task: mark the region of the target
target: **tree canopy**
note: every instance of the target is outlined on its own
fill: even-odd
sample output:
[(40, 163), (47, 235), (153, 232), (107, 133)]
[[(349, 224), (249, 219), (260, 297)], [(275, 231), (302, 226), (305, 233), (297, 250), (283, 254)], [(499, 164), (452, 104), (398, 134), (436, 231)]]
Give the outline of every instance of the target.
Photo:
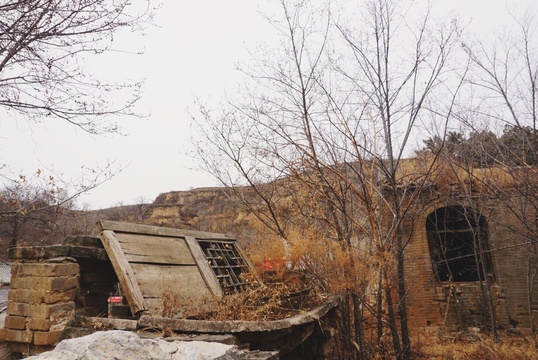
[(538, 166), (538, 135), (535, 129), (529, 126), (506, 125), (502, 133), (499, 135), (489, 129), (475, 130), (467, 134), (460, 132), (450, 132), (443, 138), (437, 135), (424, 140), (424, 146), (421, 150), (417, 151), (417, 155), (428, 153), (435, 154), (439, 153), (448, 158), (469, 166), (478, 168), (489, 167), (497, 165), (516, 166)]

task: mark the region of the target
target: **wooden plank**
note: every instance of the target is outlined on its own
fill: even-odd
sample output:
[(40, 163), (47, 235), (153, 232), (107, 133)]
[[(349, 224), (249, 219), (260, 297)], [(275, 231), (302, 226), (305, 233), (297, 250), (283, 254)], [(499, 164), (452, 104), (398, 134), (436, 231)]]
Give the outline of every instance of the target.
[(96, 223), (99, 231), (106, 230), (112, 230), (117, 233), (123, 232), (124, 233), (133, 233), (155, 235), (162, 236), (179, 237), (192, 236), (196, 238), (206, 239), (225, 239), (229, 240), (234, 239), (232, 236), (225, 234), (213, 233), (197, 231), (185, 230), (170, 228), (145, 225), (111, 221), (101, 220)]
[(102, 230), (100, 234), (101, 240), (108, 255), (129, 304), (132, 314), (136, 314), (147, 309), (147, 305), (141, 292), (138, 283), (131, 267), (125, 256), (116, 236), (114, 232), (110, 230)]
[(131, 266), (135, 275), (144, 298), (161, 298), (164, 292), (173, 292), (180, 293), (186, 297), (200, 298), (212, 295), (207, 288), (201, 275), (196, 265), (188, 266), (176, 266), (136, 263), (132, 263)]
[(184, 238), (178, 238), (158, 236), (144, 234), (116, 233), (116, 236), (128, 262), (142, 262), (166, 264), (177, 265), (195, 265), (195, 261), (190, 252)]
[(238, 253), (243, 259), (248, 268), (250, 274), (253, 275), (258, 283), (263, 286), (263, 282), (256, 269), (250, 261), (239, 244), (235, 241), (235, 246)]
[(186, 236), (185, 239), (188, 246), (192, 255), (195, 259), (202, 277), (205, 283), (212, 293), (214, 295), (220, 297), (224, 295), (223, 289), (221, 287), (215, 274), (211, 268), (200, 246), (195, 238), (191, 236)]
[(198, 315), (214, 311), (214, 305), (211, 301), (214, 299), (209, 300), (201, 298), (188, 299), (187, 301), (181, 302), (171, 308), (166, 309), (167, 314), (163, 314), (163, 302), (161, 298), (147, 298), (146, 301), (148, 305), (148, 311), (144, 311), (144, 315), (154, 316), (159, 318), (163, 317), (182, 318), (188, 316)]
[(162, 298), (146, 298), (146, 302), (148, 307), (148, 309), (145, 313), (149, 315), (161, 316), (163, 315), (163, 311), (162, 307), (163, 303)]

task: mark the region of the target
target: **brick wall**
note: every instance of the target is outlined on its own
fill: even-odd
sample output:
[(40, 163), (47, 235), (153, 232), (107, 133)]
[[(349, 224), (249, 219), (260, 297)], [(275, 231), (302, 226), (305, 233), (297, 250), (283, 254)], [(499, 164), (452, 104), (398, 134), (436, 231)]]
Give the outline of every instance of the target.
[[(521, 220), (521, 216), (517, 216), (497, 199), (481, 197), (479, 202), (470, 203), (465, 200), (444, 199), (437, 195), (435, 200), (425, 198), (421, 199), (423, 206), (418, 206), (414, 213), (409, 215), (413, 220), (404, 226), (405, 237), (409, 236), (410, 240), (405, 250), (405, 268), (408, 293), (407, 303), (409, 315), (409, 322), (412, 327), (435, 326), (457, 326), (460, 318), (467, 319), (467, 325), (475, 324), (486, 310), (482, 300), (480, 283), (454, 283), (454, 289), (450, 291), (448, 283), (440, 282), (434, 273), (426, 230), (426, 217), (440, 207), (460, 205), (465, 206), (474, 206), (486, 219), (493, 280), (492, 295), (497, 322), (508, 328), (529, 328), (527, 277), (529, 267), (538, 264), (535, 254), (530, 246), (525, 244), (529, 242), (528, 231)], [(533, 288), (533, 311), (538, 312), (538, 283)], [(530, 209), (527, 215), (531, 218), (535, 217), (534, 210)]]
[(78, 283), (79, 265), (74, 262), (33, 262), (27, 263), (19, 262), (12, 264), (12, 272), (11, 285), (8, 295), (7, 313), (4, 328), (0, 330), (0, 340), (36, 346), (47, 346), (54, 345), (60, 341), (64, 330), (74, 321), (75, 313), (75, 299)]

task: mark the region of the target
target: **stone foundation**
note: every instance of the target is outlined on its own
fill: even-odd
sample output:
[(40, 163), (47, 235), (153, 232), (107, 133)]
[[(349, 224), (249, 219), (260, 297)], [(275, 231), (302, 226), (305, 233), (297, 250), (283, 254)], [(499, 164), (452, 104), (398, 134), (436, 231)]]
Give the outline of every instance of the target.
[(8, 295), (7, 315), (5, 321), (4, 328), (0, 330), (0, 340), (7, 341), (13, 343), (15, 349), (26, 348), (37, 349), (42, 346), (45, 351), (52, 345), (57, 344), (62, 338), (64, 330), (75, 321), (75, 299), (79, 278), (79, 265), (66, 259), (59, 262), (37, 262), (25, 263), (17, 262), (12, 265), (12, 276), (10, 289)]

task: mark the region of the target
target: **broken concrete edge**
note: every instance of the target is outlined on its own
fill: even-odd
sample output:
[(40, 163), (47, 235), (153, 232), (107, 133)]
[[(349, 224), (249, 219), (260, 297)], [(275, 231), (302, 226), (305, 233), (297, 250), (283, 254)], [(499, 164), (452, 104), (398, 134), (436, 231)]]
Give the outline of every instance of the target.
[(81, 246), (99, 248), (103, 248), (103, 246), (99, 237), (98, 236), (82, 235), (68, 235), (65, 239), (63, 243), (68, 245), (77, 246)]
[(75, 323), (79, 326), (88, 328), (92, 328), (96, 330), (105, 329), (110, 329), (130, 331), (136, 331), (138, 327), (138, 323), (137, 320), (121, 319), (110, 318), (94, 317), (81, 316), (77, 315), (76, 318)]
[(149, 315), (142, 315), (139, 320), (94, 317), (90, 317), (77, 315), (75, 323), (79, 326), (97, 330), (102, 329), (112, 329), (130, 331), (138, 331), (146, 329), (170, 329), (178, 331), (201, 333), (235, 333), (249, 331), (272, 331), (279, 330), (319, 320), (338, 304), (339, 298), (334, 296), (323, 304), (309, 311), (286, 319), (270, 321), (222, 321), (200, 320), (175, 319), (158, 317)]
[(173, 319), (147, 315), (142, 315), (139, 320), (119, 319), (82, 316), (77, 315), (76, 320), (77, 325), (88, 328), (101, 329), (110, 329), (132, 331), (138, 331), (146, 329), (171, 329), (177, 331), (200, 333), (223, 333), (221, 334), (259, 331), (271, 331), (280, 330), (308, 323), (319, 320), (331, 310), (338, 305), (339, 298), (335, 296), (330, 298), (327, 302), (309, 311), (286, 319), (269, 321), (240, 321), (236, 320), (222, 321), (200, 320)]
[(319, 320), (321, 318), (338, 305), (339, 297), (333, 296), (323, 304), (307, 312), (285, 319), (269, 321), (239, 321), (235, 320), (225, 321), (197, 320), (179, 319), (165, 318), (142, 314), (138, 322), (138, 326), (144, 328), (150, 328), (171, 329), (175, 331), (202, 333), (230, 333), (253, 332), (267, 332), (285, 329)]

